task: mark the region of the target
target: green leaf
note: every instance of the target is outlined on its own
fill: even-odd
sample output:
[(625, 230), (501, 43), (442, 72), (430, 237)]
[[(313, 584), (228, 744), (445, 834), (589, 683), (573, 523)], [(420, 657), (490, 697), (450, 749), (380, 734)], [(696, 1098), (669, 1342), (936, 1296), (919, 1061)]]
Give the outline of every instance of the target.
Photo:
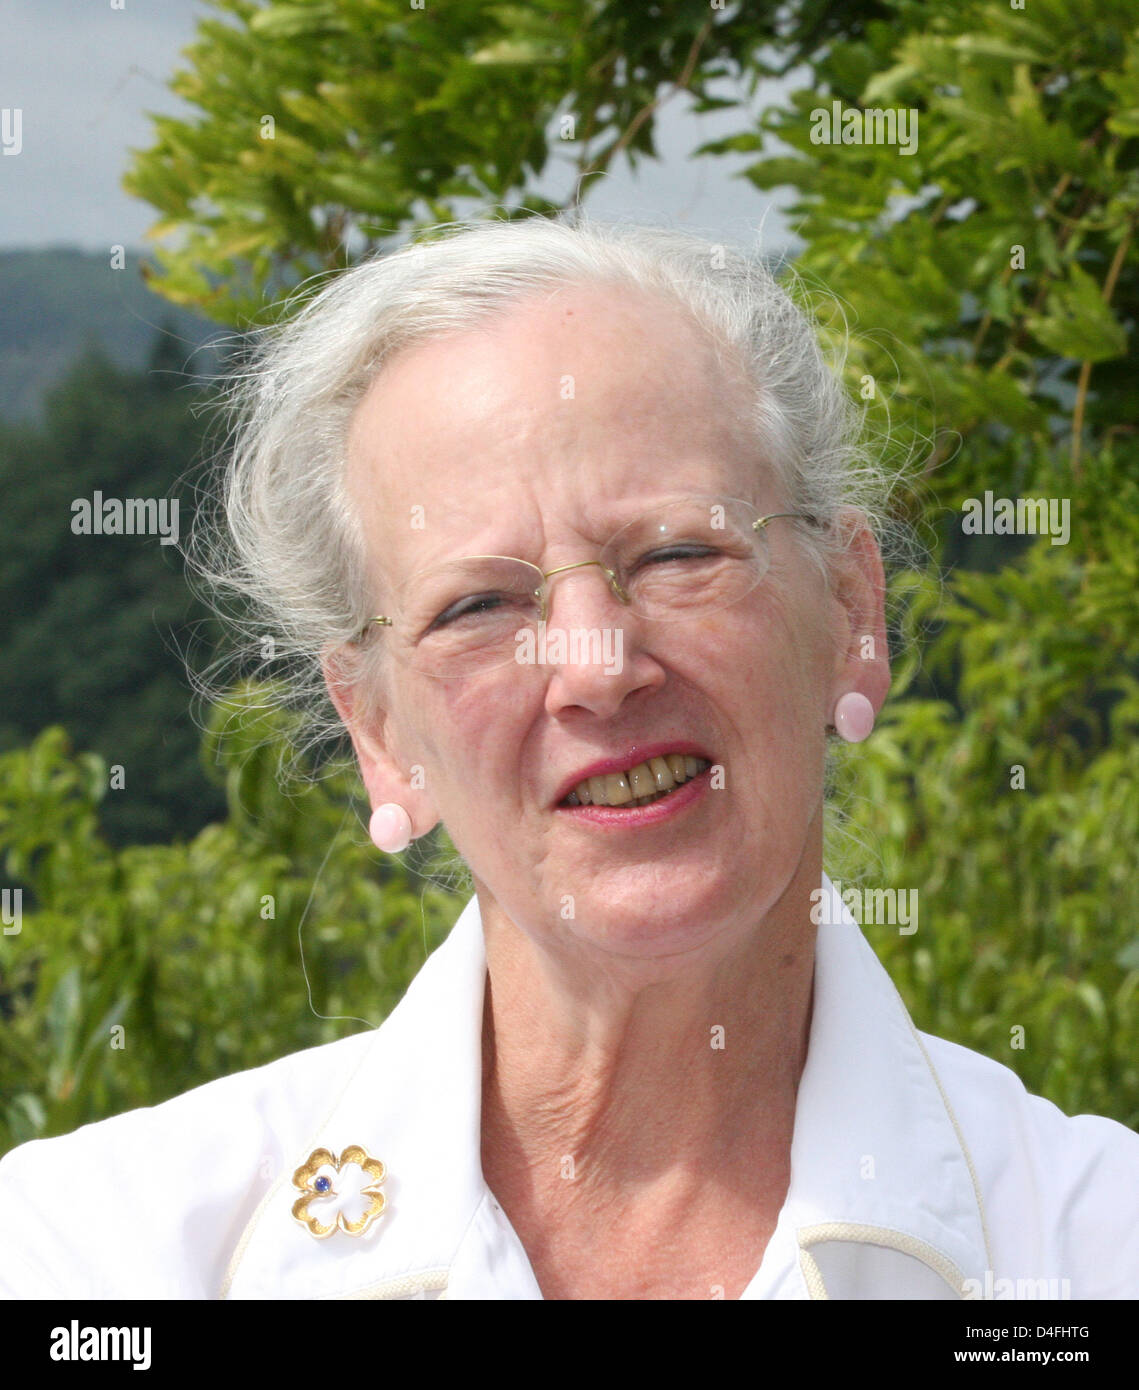
[(274, 4), (253, 13), (249, 21), (249, 29), (255, 35), (276, 41), (315, 37), (326, 33), (347, 32), (347, 22), (339, 15), (337, 4), (330, 0), (326, 3), (292, 4)]
[(1068, 282), (1055, 287), (1048, 296), (1046, 313), (1041, 316), (1029, 316), (1026, 325), (1039, 342), (1056, 353), (1077, 360), (1100, 362), (1124, 355), (1127, 349), (1127, 336), (1123, 327), (1103, 300), (1099, 286), (1077, 263), (1069, 266)]

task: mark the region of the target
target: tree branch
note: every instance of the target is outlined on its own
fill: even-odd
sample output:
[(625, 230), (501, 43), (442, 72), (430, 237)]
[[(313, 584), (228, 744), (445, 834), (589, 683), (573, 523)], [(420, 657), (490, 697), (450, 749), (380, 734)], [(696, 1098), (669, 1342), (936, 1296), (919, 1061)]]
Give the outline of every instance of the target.
[(667, 100), (681, 90), (687, 90), (696, 67), (700, 52), (714, 26), (714, 18), (708, 17), (694, 38), (680, 74), (666, 91), (656, 95), (637, 112), (618, 140), (611, 146), (602, 159), (596, 159), (579, 172), (570, 206), (575, 208), (580, 205), (583, 184), (586, 178), (605, 169), (631, 142), (645, 123)]
[[(1080, 469), (1083, 419), (1092, 366), (1091, 360), (1085, 360), (1081, 365), (1073, 413), (1072, 432), (1071, 463), (1074, 478), (1080, 477)], [(1105, 305), (1110, 302), (1134, 232), (1135, 220), (1133, 215), (1117, 248), (1104, 283), (1102, 294)]]

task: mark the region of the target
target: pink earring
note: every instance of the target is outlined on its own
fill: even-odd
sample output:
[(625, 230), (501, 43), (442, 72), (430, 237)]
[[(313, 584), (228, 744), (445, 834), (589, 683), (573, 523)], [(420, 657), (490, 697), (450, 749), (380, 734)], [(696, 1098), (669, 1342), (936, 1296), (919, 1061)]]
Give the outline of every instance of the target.
[(874, 728), (875, 714), (872, 704), (866, 696), (858, 692), (847, 692), (840, 697), (836, 703), (834, 713), (834, 727), (841, 737), (848, 742), (855, 743), (863, 741)]
[(407, 847), (412, 838), (412, 823), (406, 810), (397, 803), (384, 803), (375, 809), (371, 816), (369, 826), (370, 837), (379, 850), (389, 853), (399, 853)]

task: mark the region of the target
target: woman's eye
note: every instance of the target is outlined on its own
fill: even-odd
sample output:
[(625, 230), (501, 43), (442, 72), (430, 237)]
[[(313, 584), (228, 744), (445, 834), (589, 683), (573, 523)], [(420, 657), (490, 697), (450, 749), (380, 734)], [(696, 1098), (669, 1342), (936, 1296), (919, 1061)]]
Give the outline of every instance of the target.
[(639, 559), (637, 566), (672, 562), (678, 560), (705, 559), (718, 553), (714, 547), (693, 543), (667, 547), (648, 552)]
[(480, 613), (490, 611), (501, 603), (501, 596), (493, 594), (482, 594), (468, 597), (451, 604), (433, 621), (432, 628), (444, 626), (461, 618)]
[(461, 598), (445, 607), (431, 623), (428, 632), (455, 625), (465, 619), (477, 619), (495, 614), (504, 615), (508, 612), (520, 613), (537, 602), (532, 595), (505, 591), (489, 591)]

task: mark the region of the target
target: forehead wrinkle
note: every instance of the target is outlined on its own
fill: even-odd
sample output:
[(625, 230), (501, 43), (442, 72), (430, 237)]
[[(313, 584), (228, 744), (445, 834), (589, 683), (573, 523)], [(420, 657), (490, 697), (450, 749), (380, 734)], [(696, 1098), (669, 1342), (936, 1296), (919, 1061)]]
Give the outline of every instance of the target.
[[(543, 500), (559, 538), (563, 531), (599, 544), (653, 499), (686, 491), (742, 493), (743, 487), (723, 485), (752, 451), (739, 428), (738, 382), (732, 379), (707, 332), (666, 301), (650, 297), (651, 314), (625, 300), (615, 314), (579, 312), (559, 324), (546, 301), (470, 329), (407, 349), (374, 381), (351, 422), (349, 458), (350, 491), (365, 517), (365, 529), (389, 561), (403, 552), (402, 572), (417, 571), (450, 554), (538, 552), (547, 542), (542, 532)], [(558, 403), (555, 366), (578, 365), (574, 400)], [(518, 513), (529, 488), (535, 515), (509, 532), (496, 530), (503, 517)], [(399, 428), (409, 390), (421, 413), (414, 436)], [(441, 381), (451, 385), (457, 356), (459, 389), (446, 392), (454, 410), (434, 411)], [(586, 352), (585, 366), (563, 362), (566, 332), (576, 340), (571, 358)], [(409, 507), (425, 504), (426, 530), (411, 529)], [(679, 482), (692, 464), (700, 483), (687, 489)], [(606, 477), (619, 477), (627, 486), (619, 495), (606, 488)], [(445, 509), (431, 499), (433, 474), (436, 493), (446, 486)], [(506, 541), (505, 536), (534, 535), (530, 543)], [(537, 313), (542, 331), (525, 338)], [(396, 421), (394, 430), (383, 430), (385, 418)], [(664, 317), (670, 332), (655, 331)]]

